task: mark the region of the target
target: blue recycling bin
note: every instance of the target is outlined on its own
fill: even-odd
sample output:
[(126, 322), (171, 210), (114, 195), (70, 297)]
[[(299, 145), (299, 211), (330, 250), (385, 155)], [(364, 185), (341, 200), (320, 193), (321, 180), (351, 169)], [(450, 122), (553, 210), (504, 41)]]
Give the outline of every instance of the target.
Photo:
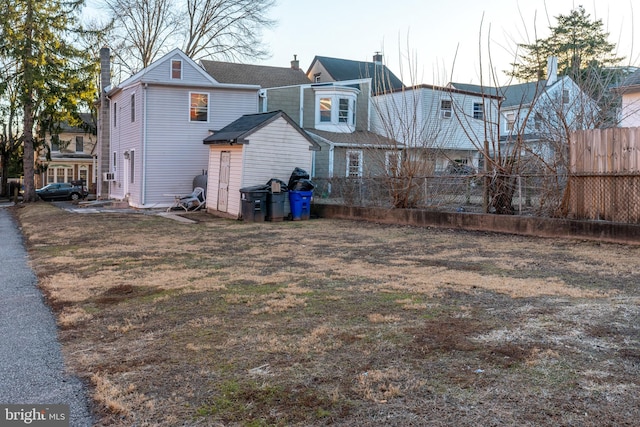
[(292, 220), (296, 221), (303, 220), (308, 220), (310, 217), (310, 207), (313, 191), (288, 191), (289, 199), (291, 215), (292, 215)]

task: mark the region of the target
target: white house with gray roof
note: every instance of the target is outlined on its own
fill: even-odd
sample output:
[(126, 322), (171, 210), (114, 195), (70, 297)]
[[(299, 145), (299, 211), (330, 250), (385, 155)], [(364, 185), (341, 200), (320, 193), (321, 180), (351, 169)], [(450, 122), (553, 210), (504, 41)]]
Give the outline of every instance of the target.
[(484, 140), (497, 140), (497, 122), (499, 96), (478, 91), (422, 84), (377, 95), (373, 99), (372, 128), (375, 132), (397, 140), (414, 153), (415, 160), (428, 165), (427, 172), (444, 172), (449, 164), (466, 165), (475, 169), (481, 167), (483, 159), (479, 150), (483, 147)]
[(100, 126), (108, 126), (108, 138), (99, 139), (99, 144), (108, 144), (108, 172), (104, 172), (100, 178), (108, 183), (108, 198), (127, 201), (130, 205), (138, 208), (167, 207), (173, 204), (175, 195), (191, 193), (194, 178), (206, 172), (208, 167), (209, 151), (202, 141), (213, 131), (220, 129), (244, 115), (258, 112), (259, 85), (223, 83), (216, 80), (181, 51), (175, 49), (115, 87), (104, 88), (109, 104), (108, 123), (104, 122)]
[(451, 83), (450, 87), (463, 90), (467, 90), (499, 96), (499, 130), (500, 144), (505, 154), (519, 139), (525, 142), (528, 154), (532, 154), (546, 161), (552, 159), (558, 150), (563, 150), (561, 143), (567, 139), (567, 131), (594, 128), (598, 111), (596, 102), (582, 91), (578, 85), (568, 76), (557, 76), (557, 67), (551, 58), (547, 79), (495, 88), (475, 85)]

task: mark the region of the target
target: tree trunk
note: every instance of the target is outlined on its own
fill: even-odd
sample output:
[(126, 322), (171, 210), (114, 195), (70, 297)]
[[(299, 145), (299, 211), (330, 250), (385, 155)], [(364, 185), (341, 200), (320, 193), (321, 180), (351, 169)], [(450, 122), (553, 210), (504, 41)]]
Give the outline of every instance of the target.
[(33, 129), (34, 125), (33, 110), (33, 71), (32, 61), (33, 19), (33, 3), (28, 1), (25, 22), (25, 33), (26, 39), (23, 59), (24, 75), (23, 102), (24, 108), (24, 126), (23, 133), (24, 137), (23, 144), (23, 179), (24, 189), (23, 202), (32, 202), (37, 200), (34, 182), (34, 150)]

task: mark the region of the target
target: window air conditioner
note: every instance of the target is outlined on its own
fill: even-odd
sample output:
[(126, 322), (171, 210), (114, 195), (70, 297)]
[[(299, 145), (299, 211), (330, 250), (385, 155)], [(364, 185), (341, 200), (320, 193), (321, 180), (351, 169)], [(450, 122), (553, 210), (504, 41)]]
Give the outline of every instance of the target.
[(114, 181), (115, 179), (115, 174), (112, 172), (107, 172), (103, 173), (103, 180), (106, 181)]

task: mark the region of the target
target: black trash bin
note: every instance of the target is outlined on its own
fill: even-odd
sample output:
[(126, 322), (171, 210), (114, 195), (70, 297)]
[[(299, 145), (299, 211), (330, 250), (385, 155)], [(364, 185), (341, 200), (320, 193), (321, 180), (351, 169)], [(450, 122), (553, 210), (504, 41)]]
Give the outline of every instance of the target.
[(244, 221), (251, 222), (264, 222), (267, 209), (267, 197), (270, 191), (264, 187), (266, 186), (255, 186), (253, 187), (240, 188), (241, 195), (242, 211), (242, 217)]
[(268, 181), (266, 185), (268, 189), (266, 219), (267, 221), (276, 222), (284, 221), (285, 203), (287, 189), (287, 185), (284, 181), (274, 178)]
[(284, 220), (284, 204), (286, 196), (286, 192), (282, 191), (278, 193), (269, 192), (267, 195), (267, 207), (266, 220), (273, 222), (280, 222)]

